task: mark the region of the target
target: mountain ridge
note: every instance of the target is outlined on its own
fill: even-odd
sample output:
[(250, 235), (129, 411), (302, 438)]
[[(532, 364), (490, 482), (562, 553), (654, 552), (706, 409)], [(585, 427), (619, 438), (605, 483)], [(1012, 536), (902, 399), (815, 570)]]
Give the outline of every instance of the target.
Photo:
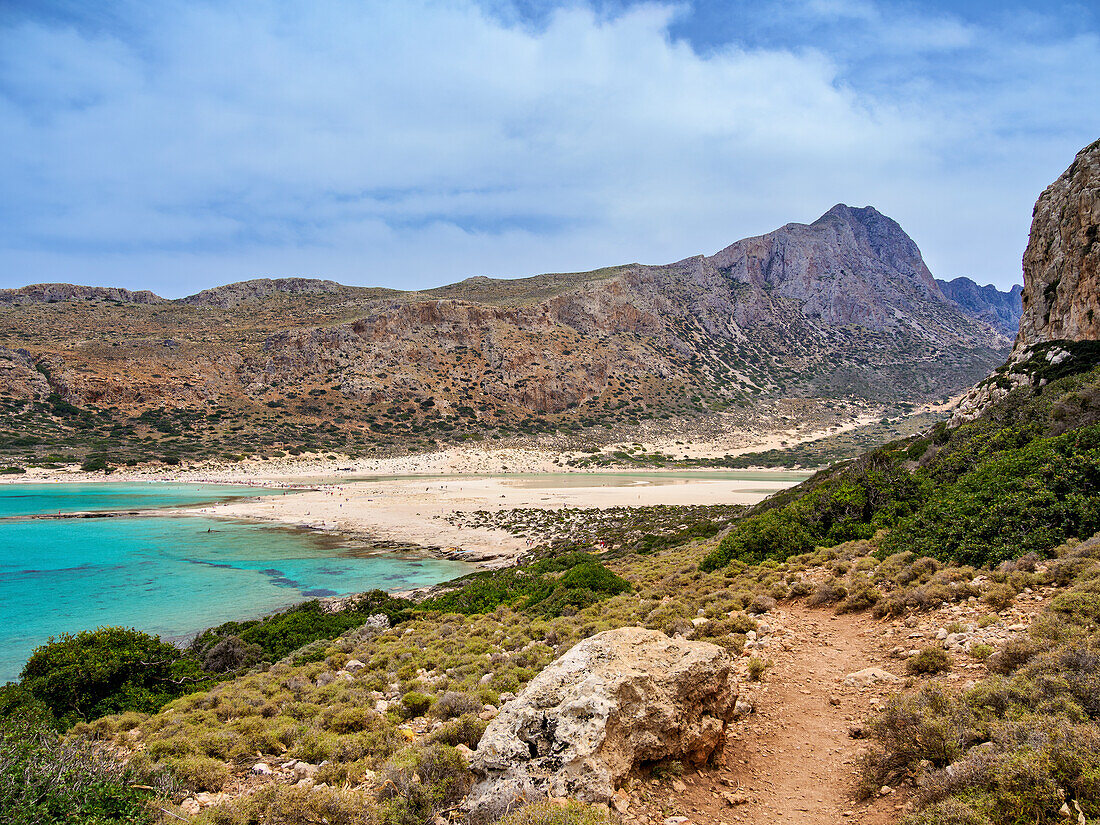
[(790, 223), (773, 232), (736, 242), (710, 256), (698, 255), (667, 265), (627, 264), (580, 273), (550, 273), (512, 281), (478, 277), (416, 293), (345, 285), (321, 279), (252, 279), (176, 299), (98, 288), (29, 287), (0, 294), (0, 345), (17, 381), (10, 396), (38, 400), (44, 430), (66, 425), (43, 404), (41, 380), (66, 406), (113, 410), (115, 424), (167, 416), (175, 433), (214, 413), (275, 446), (291, 444), (323, 429), (330, 449), (358, 449), (378, 441), (451, 439), (501, 430), (533, 433), (764, 408), (781, 398), (805, 399), (810, 405), (896, 403), (942, 397), (971, 384), (1004, 358), (1009, 340), (944, 297), (915, 246), (897, 223), (873, 209), (837, 205), (812, 224)]

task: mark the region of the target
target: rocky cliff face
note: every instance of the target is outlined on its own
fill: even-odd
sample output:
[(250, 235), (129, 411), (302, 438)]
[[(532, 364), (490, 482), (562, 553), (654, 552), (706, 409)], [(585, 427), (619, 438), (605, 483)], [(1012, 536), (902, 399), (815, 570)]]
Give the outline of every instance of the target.
[(1008, 338), (1015, 338), (1019, 329), (1020, 319), (1022, 312), (1022, 286), (1014, 284), (1008, 292), (1002, 292), (992, 285), (980, 286), (967, 277), (958, 277), (949, 282), (937, 279), (937, 283), (946, 297), (960, 306), (966, 313), (996, 329)]
[(1015, 349), (1020, 350), (1040, 342), (1058, 340), (1100, 340), (1100, 178), (1100, 143), (1099, 139), (1079, 152), (1067, 170), (1041, 194), (1035, 206), (1029, 242), (1023, 258), (1024, 278), (1023, 311)]
[(1023, 260), (1024, 284), (1019, 332), (1009, 360), (966, 394), (952, 418), (953, 424), (972, 420), (1015, 388), (1027, 386), (1041, 387), (1052, 370), (1071, 371), (1095, 364), (1100, 336), (1100, 155), (1100, 140), (1079, 151), (1070, 167), (1041, 194), (1033, 209), (1033, 222)]

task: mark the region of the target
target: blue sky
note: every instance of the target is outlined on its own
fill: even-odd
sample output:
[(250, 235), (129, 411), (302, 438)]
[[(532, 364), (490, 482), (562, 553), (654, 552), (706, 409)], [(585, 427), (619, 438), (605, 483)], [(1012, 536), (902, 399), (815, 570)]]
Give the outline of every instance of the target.
[(53, 280), (152, 289), (171, 297), (250, 277), (305, 276), (414, 289), (481, 274), (508, 277), (629, 262), (663, 263), (705, 252), (792, 221), (810, 222), (836, 202), (873, 206), (898, 220), (920, 246), (934, 274), (1006, 286), (1017, 281), (1034, 199), (1100, 131), (1100, 13), (1095, 3), (885, 2), (878, 0), (796, 0), (676, 3), (402, 0), (65, 2), (1, 0), (0, 19), (0, 287)]

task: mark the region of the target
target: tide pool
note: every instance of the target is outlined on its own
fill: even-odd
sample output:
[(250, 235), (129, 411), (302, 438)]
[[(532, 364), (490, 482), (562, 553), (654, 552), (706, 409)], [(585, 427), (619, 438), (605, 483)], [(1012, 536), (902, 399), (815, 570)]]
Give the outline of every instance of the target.
[[(121, 625), (168, 637), (179, 637), (228, 620), (252, 618), (309, 598), (371, 590), (404, 590), (439, 582), (470, 572), (471, 565), (400, 553), (376, 551), (367, 544), (335, 545), (330, 539), (301, 531), (187, 516), (133, 516), (98, 519), (39, 519), (12, 517), (0, 519), (0, 682), (17, 678), (30, 652), (53, 635), (109, 625)], [(169, 497), (177, 504), (193, 504), (235, 495), (230, 488), (203, 493), (205, 485), (182, 485), (199, 491), (162, 489), (160, 497), (147, 496), (145, 506), (164, 507)], [(95, 484), (91, 494), (106, 506), (90, 508), (88, 497), (78, 495), (70, 510), (131, 509), (134, 500), (108, 484)], [(57, 499), (35, 512), (54, 513), (63, 508)], [(71, 485), (9, 485), (62, 487)], [(245, 487), (246, 496), (259, 492)], [(74, 496), (67, 489), (58, 496)]]

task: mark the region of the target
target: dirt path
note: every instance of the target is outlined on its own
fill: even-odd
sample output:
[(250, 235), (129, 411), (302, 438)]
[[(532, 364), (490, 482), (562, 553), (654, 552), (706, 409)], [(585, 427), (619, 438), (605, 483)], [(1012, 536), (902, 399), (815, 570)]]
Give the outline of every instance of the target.
[(882, 825), (900, 820), (906, 801), (893, 793), (860, 803), (856, 798), (860, 756), (868, 744), (848, 733), (897, 685), (879, 682), (862, 686), (844, 678), (849, 674), (873, 667), (902, 674), (898, 660), (889, 660), (884, 649), (883, 625), (864, 614), (833, 616), (831, 611), (786, 605), (779, 623), (786, 634), (776, 634), (781, 640), (760, 654), (773, 661), (761, 683), (743, 683), (742, 694), (755, 704), (756, 711), (734, 726), (721, 764), (716, 768), (687, 774), (645, 789), (648, 812), (636, 819), (660, 822), (667, 817), (685, 817), (696, 825), (744, 823), (790, 823), (794, 825), (826, 825), (831, 822)]

